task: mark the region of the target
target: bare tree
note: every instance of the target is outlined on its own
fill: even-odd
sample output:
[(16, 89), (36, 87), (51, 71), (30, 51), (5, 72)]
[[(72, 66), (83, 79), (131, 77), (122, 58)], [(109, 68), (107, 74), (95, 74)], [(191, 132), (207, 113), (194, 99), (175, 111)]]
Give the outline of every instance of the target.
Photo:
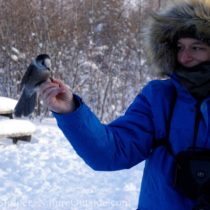
[[(82, 96), (85, 100), (103, 121), (108, 121), (123, 112), (144, 83), (148, 77), (149, 72), (145, 62), (144, 54), (142, 50), (141, 35), (141, 28), (151, 6), (155, 8), (161, 6), (160, 1), (156, 0), (139, 1), (134, 10), (128, 9), (123, 0), (61, 0), (57, 1), (45, 0), (0, 0), (0, 17), (2, 21), (0, 23), (0, 45), (2, 50), (0, 52), (1, 59), (0, 64), (0, 94), (16, 98), (20, 95), (19, 85), (21, 78), (32, 58), (41, 53), (47, 53), (51, 56), (53, 64), (53, 73), (54, 77), (62, 79), (71, 86), (74, 92)], [(40, 115), (44, 111), (38, 99), (38, 105), (35, 115)]]

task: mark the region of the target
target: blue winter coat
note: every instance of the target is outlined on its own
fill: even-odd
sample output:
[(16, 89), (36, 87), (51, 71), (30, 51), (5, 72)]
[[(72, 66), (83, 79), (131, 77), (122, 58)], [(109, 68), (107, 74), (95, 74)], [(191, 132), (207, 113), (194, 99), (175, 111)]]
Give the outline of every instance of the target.
[[(124, 115), (107, 125), (101, 124), (97, 118), (84, 103), (81, 102), (80, 106), (75, 112), (66, 114), (54, 114), (57, 120), (58, 125), (79, 155), (83, 158), (86, 163), (94, 169), (108, 171), (130, 168), (144, 160), (146, 161), (139, 200), (138, 210), (191, 210), (194, 202), (181, 194), (173, 187), (174, 167), (174, 160), (167, 150), (165, 146), (158, 147), (154, 150), (152, 150), (153, 141), (164, 138), (166, 134), (166, 123), (170, 112), (171, 102), (174, 97), (174, 90), (176, 90), (176, 100), (171, 121), (170, 140), (173, 149), (175, 153), (185, 149), (192, 145), (196, 112), (196, 101), (187, 91), (175, 78), (164, 80), (155, 80), (148, 83), (130, 106)], [(210, 148), (209, 133), (209, 100), (204, 100), (200, 107), (202, 115), (198, 131), (197, 146)]]

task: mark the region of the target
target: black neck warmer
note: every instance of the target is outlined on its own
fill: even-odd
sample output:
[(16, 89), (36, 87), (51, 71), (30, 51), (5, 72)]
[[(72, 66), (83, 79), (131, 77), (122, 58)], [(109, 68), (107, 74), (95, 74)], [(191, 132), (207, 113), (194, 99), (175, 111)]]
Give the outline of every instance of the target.
[(206, 62), (204, 62), (193, 67), (188, 68), (182, 66), (176, 69), (175, 72), (178, 77), (179, 80), (198, 101), (202, 100), (208, 96), (210, 95), (210, 61)]

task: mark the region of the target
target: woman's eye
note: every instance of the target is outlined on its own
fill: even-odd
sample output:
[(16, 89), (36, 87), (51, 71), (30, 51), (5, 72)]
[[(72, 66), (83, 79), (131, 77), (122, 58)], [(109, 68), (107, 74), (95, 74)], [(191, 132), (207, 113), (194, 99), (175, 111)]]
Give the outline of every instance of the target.
[(177, 46), (177, 51), (181, 51), (183, 49), (182, 46)]
[(200, 51), (201, 49), (201, 51), (206, 50), (204, 49), (206, 48), (195, 46), (191, 48), (196, 51)]

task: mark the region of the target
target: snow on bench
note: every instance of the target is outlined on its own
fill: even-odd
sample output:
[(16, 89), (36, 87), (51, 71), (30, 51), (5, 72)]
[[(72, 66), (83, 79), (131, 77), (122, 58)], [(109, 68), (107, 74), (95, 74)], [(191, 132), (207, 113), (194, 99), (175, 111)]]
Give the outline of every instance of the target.
[(1, 116), (5, 116), (11, 118), (12, 118), (14, 108), (15, 108), (17, 101), (17, 100), (11, 98), (5, 97), (0, 96), (0, 114)]
[(17, 143), (18, 140), (29, 141), (31, 140), (31, 137), (34, 132), (36, 129), (35, 125), (31, 122), (27, 120), (15, 119), (3, 119), (5, 120), (0, 120), (0, 138), (11, 138), (13, 141), (13, 143)]
[(13, 112), (15, 107), (18, 101), (11, 98), (5, 97), (0, 96), (0, 116), (8, 117), (11, 119), (0, 118), (0, 138), (9, 138), (13, 140), (13, 143), (17, 143), (18, 140), (29, 141), (31, 140), (31, 137), (35, 130), (36, 129), (34, 124), (28, 120), (16, 119), (12, 119), (13, 117)]

